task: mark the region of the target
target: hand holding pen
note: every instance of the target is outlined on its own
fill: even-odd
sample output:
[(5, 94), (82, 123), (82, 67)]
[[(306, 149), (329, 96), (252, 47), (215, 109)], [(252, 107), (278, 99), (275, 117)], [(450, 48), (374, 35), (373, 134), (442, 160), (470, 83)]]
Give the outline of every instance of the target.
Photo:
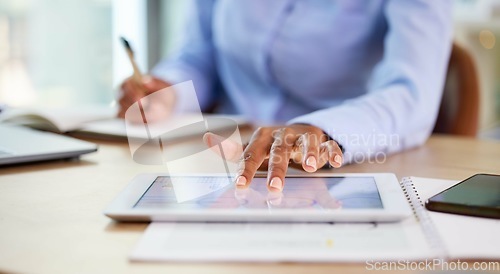
[[(119, 118), (124, 118), (127, 110), (131, 105), (137, 102), (144, 97), (152, 93), (170, 86), (171, 84), (155, 77), (147, 75), (143, 75), (140, 71), (135, 60), (134, 53), (129, 43), (125, 38), (121, 37), (121, 40), (125, 49), (133, 69), (133, 75), (128, 78), (122, 83), (119, 101), (120, 108), (118, 114)], [(144, 107), (150, 109), (156, 110), (173, 105), (172, 101), (175, 100), (173, 93), (169, 93), (165, 99), (162, 106), (150, 108), (149, 105)], [(169, 104), (165, 104), (167, 100)]]

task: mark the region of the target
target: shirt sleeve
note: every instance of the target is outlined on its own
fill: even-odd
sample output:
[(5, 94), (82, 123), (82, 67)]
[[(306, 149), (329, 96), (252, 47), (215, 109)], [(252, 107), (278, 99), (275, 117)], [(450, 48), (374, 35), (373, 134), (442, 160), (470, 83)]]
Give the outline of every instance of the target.
[(368, 89), (368, 94), (349, 100), (338, 106), (321, 110), (293, 119), (289, 123), (304, 123), (317, 126), (344, 147), (344, 163), (359, 162), (369, 159), (382, 160), (388, 154), (423, 144), (431, 133), (438, 113), (452, 41), (452, 3), (448, 0), (439, 1), (417, 0), (388, 0), (383, 12), (387, 21), (388, 29), (384, 42), (383, 58), (375, 68)]
[(204, 110), (210, 106), (214, 100), (214, 87), (217, 77), (214, 58), (214, 47), (212, 41), (212, 26), (213, 0), (185, 0), (188, 2), (186, 7), (185, 22), (177, 48), (178, 48), (172, 56), (159, 62), (153, 69), (151, 73), (154, 76), (173, 84), (182, 82), (192, 80), (200, 106), (193, 105), (190, 101), (193, 97), (176, 90), (177, 99), (176, 111), (182, 112), (189, 111), (194, 111), (200, 108)]

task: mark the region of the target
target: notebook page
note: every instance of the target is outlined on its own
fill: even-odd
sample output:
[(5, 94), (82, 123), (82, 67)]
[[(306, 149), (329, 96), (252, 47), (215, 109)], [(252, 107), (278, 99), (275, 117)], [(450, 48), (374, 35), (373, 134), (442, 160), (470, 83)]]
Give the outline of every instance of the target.
[(420, 226), (412, 217), (401, 223), (383, 224), (352, 224), (298, 223), (294, 224), (258, 223), (189, 223), (155, 222), (151, 223), (130, 256), (131, 261), (157, 261), (233, 262), (367, 262), (405, 260), (421, 260), (431, 257), (435, 257), (434, 251), (429, 248)]
[[(431, 218), (443, 241), (449, 257), (453, 259), (465, 258), (468, 259), (496, 259), (500, 258), (500, 220), (441, 213), (428, 211)], [(423, 201), (444, 190), (458, 183), (457, 181), (412, 177), (411, 179)]]
[(23, 125), (35, 128), (53, 131), (64, 132), (68, 132), (79, 128), (83, 124), (92, 121), (110, 119), (116, 116), (116, 109), (105, 106), (89, 106), (87, 107), (76, 107), (54, 108), (27, 108), (9, 109), (0, 115), (0, 121), (6, 122), (19, 125)]
[[(77, 133), (84, 133), (89, 136), (99, 136), (99, 135), (126, 139), (128, 137), (138, 139), (146, 139), (147, 137), (144, 133), (144, 126), (139, 124), (138, 125), (130, 124), (126, 126), (125, 119), (114, 118), (105, 120), (86, 123), (76, 130)], [(158, 125), (158, 126), (153, 123), (149, 125), (151, 131), (160, 132), (164, 128), (175, 128), (184, 125), (188, 125), (197, 122), (198, 116), (189, 114), (180, 114), (167, 121), (167, 124)], [(187, 137), (197, 136), (206, 132), (206, 130), (199, 130), (193, 129), (190, 131), (170, 132), (168, 138), (165, 138), (164, 141), (172, 141), (181, 139)], [(235, 121), (239, 125), (243, 125), (248, 123), (241, 116), (231, 115), (224, 116), (220, 115), (203, 114), (203, 117), (226, 117)], [(230, 126), (226, 124), (222, 123), (214, 126), (213, 129), (223, 129)]]

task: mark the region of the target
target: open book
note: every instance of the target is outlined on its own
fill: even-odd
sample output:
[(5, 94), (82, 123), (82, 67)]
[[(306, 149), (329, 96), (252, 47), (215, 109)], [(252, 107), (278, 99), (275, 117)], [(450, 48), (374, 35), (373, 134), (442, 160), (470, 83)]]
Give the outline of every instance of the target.
[(79, 130), (87, 124), (97, 121), (110, 120), (116, 120), (116, 110), (110, 107), (82, 107), (78, 108), (10, 108), (0, 113), (0, 122), (8, 123), (26, 126), (42, 130), (60, 133), (64, 133)]
[[(116, 118), (116, 109), (109, 107), (81, 107), (77, 108), (40, 108), (8, 109), (0, 113), (0, 122), (5, 123), (27, 126), (37, 129), (59, 133), (69, 133), (75, 136), (108, 139), (120, 139), (127, 140), (127, 137), (138, 139), (146, 138), (143, 133), (143, 125), (126, 124), (124, 119)], [(173, 129), (177, 125), (188, 125), (199, 121), (201, 115), (189, 114), (179, 114), (172, 117), (167, 121), (167, 125), (162, 125), (162, 128), (170, 128), (169, 123)], [(200, 132), (201, 129), (193, 127), (190, 131), (183, 131), (178, 134), (171, 134), (171, 140), (197, 135), (205, 132)], [(223, 116), (234, 121), (239, 125), (247, 125), (246, 120), (239, 116)], [(222, 130), (226, 127), (233, 126), (222, 123), (212, 123), (211, 130)], [(217, 115), (204, 114), (203, 118), (217, 117)]]
[(496, 220), (439, 213), (429, 212), (423, 207), (422, 201), (456, 183), (452, 181), (418, 178), (404, 178), (401, 185), (414, 212), (414, 216), (398, 223), (360, 224), (313, 224), (197, 223), (151, 223), (130, 258), (135, 261), (236, 261), (277, 262), (364, 262), (367, 268), (375, 269), (380, 261), (390, 261), (403, 264), (409, 261), (422, 261), (428, 259), (435, 263), (439, 263), (457, 259), (500, 259), (500, 221)]

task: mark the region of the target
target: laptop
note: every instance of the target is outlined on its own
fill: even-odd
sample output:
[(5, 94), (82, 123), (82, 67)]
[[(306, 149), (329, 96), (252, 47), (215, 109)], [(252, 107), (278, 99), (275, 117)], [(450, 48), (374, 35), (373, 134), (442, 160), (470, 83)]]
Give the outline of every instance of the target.
[(5, 124), (0, 124), (0, 166), (14, 164), (50, 160), (72, 158), (80, 156), (80, 155), (97, 151), (97, 145), (91, 143), (52, 133), (39, 131), (29, 128)]

